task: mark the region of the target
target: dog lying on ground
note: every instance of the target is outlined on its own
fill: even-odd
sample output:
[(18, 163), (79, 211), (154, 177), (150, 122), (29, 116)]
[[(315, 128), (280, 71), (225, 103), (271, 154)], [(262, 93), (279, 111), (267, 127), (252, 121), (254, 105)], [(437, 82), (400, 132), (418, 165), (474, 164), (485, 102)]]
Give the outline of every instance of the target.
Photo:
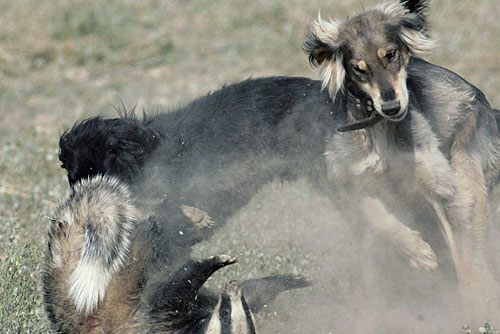
[(288, 275), (274, 276), (245, 281), (240, 284), (235, 281), (228, 282), (219, 296), (202, 287), (205, 281), (216, 271), (237, 261), (226, 255), (215, 256), (201, 261), (180, 259), (169, 255), (175, 246), (158, 233), (154, 217), (142, 221), (138, 220), (138, 211), (134, 205), (127, 187), (115, 177), (97, 177), (77, 183), (68, 198), (57, 209), (50, 228), (43, 283), (44, 303), (54, 330), (58, 333), (133, 333), (256, 334), (253, 315), (283, 291), (308, 286), (310, 282), (300, 276)]
[[(225, 87), (176, 110), (146, 117), (141, 121), (130, 115), (115, 119), (92, 118), (77, 124), (62, 136), (60, 142), (60, 159), (67, 170), (70, 182), (99, 173), (118, 176), (132, 183), (136, 197), (159, 202), (154, 212), (166, 212), (161, 225), (181, 245), (191, 245), (207, 237), (215, 229), (196, 229), (183, 212), (182, 205), (200, 208), (209, 214), (216, 228), (248, 202), (261, 187), (277, 178), (288, 182), (304, 177), (317, 189), (342, 206), (361, 207), (361, 217), (377, 233), (387, 238), (406, 254), (413, 265), (429, 270), (437, 268), (437, 259), (431, 247), (420, 235), (397, 218), (397, 211), (413, 212), (413, 206), (406, 203), (423, 202), (436, 218), (431, 222), (416, 222), (423, 225), (437, 221), (450, 250), (465, 303), (472, 306), (474, 315), (485, 316), (497, 308), (496, 296), (488, 305), (486, 296), (491, 296), (490, 287), (495, 283), (488, 265), (486, 236), (488, 194), (499, 175), (499, 136), (494, 114), (482, 92), (454, 73), (418, 58), (429, 52), (433, 44), (426, 34), (425, 1), (404, 1), (380, 6), (340, 22), (316, 21), (303, 47), (312, 64), (320, 67), (322, 81), (280, 77), (249, 80)], [(358, 196), (353, 202), (345, 201), (346, 193)]]

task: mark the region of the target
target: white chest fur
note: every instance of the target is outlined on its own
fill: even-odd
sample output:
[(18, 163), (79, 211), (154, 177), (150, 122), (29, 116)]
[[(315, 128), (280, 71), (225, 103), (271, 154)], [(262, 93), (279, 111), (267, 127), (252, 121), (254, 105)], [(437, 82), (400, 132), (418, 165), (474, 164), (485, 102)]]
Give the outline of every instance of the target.
[(384, 121), (366, 129), (348, 132), (337, 132), (327, 140), (325, 155), (329, 181), (340, 181), (351, 176), (367, 175), (376, 176), (389, 171), (392, 177), (404, 179), (408, 186), (413, 182), (412, 188), (420, 184), (427, 184), (443, 197), (448, 197), (452, 191), (454, 174), (449, 161), (441, 151), (439, 147), (439, 141), (428, 121), (419, 113), (410, 110), (411, 116), (410, 133), (407, 134), (413, 143), (412, 146), (401, 147), (396, 144), (399, 137), (396, 133), (392, 133)]
[(347, 132), (338, 132), (333, 135), (327, 141), (325, 155), (328, 171), (328, 175), (330, 180), (340, 179), (348, 175), (361, 175), (367, 172), (378, 174), (382, 173), (385, 169), (387, 163), (385, 155), (387, 144), (387, 140), (384, 131), (384, 126), (378, 123), (376, 126), (366, 129)]

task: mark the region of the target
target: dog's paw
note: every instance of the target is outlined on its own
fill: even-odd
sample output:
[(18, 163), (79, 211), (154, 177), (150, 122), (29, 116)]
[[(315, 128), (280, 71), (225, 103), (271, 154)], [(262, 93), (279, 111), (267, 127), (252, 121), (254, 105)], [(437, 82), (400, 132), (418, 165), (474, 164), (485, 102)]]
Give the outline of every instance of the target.
[(208, 213), (202, 210), (195, 207), (184, 205), (180, 205), (180, 207), (179, 207), (184, 215), (194, 223), (196, 227), (201, 228), (210, 228), (212, 227), (214, 223), (210, 216), (209, 217)]
[(415, 231), (411, 231), (409, 235), (407, 240), (404, 245), (404, 252), (409, 256), (410, 264), (414, 267), (423, 269), (429, 271), (435, 270), (438, 267), (437, 258), (434, 252), (429, 244), (422, 239), (419, 233)]
[(238, 258), (236, 257), (232, 257), (228, 255), (217, 255), (219, 256), (214, 256), (213, 259), (221, 267), (233, 264), (237, 262), (238, 260)]

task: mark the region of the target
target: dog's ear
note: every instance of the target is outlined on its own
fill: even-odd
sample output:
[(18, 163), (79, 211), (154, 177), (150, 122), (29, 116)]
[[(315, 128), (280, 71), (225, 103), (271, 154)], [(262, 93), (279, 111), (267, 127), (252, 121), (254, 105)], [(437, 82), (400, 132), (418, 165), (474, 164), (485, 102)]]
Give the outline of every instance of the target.
[(342, 44), (338, 35), (338, 30), (339, 22), (330, 20), (328, 21), (323, 20), (318, 12), (318, 18), (312, 23), (311, 30), (304, 43), (303, 48), (304, 52), (308, 55), (309, 61), (312, 66), (320, 68), (320, 75), (322, 82), (322, 89), (328, 88), (331, 97), (334, 98), (336, 94), (343, 86), (345, 78), (345, 71), (343, 63)]
[(435, 47), (435, 40), (430, 38), (425, 32), (422, 27), (421, 22), (415, 15), (406, 15), (401, 21), (401, 27), (399, 31), (399, 38), (402, 43), (406, 45), (412, 55), (419, 57), (425, 56), (430, 54)]
[(431, 53), (435, 46), (435, 40), (430, 37), (427, 32), (427, 21), (425, 13), (428, 7), (428, 2), (423, 0), (401, 0), (401, 3), (395, 3), (385, 4), (379, 7), (383, 13), (389, 16), (390, 20), (388, 24), (388, 29), (396, 32), (400, 40), (408, 49), (411, 54), (418, 57), (426, 56)]
[(420, 19), (418, 30), (421, 31), (421, 30), (426, 31), (427, 29), (427, 13), (429, 6), (429, 0), (400, 0), (401, 5), (410, 13), (416, 15)]

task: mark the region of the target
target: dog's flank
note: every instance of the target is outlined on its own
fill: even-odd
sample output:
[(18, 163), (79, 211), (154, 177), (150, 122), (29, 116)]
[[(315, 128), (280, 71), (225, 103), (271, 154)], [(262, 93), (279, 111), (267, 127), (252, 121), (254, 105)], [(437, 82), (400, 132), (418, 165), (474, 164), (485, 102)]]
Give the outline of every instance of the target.
[[(169, 248), (175, 248), (166, 236), (157, 233), (157, 224), (152, 218), (136, 223), (136, 210), (131, 202), (127, 187), (114, 178), (97, 176), (91, 179), (78, 181), (68, 198), (58, 207), (50, 228), (43, 282), (44, 304), (53, 328), (58, 333), (131, 333), (222, 334), (256, 334), (252, 310), (257, 311), (280, 293), (286, 290), (308, 286), (311, 282), (300, 276), (284, 275), (246, 281), (240, 283), (230, 282), (219, 297), (201, 287), (215, 271), (236, 262), (236, 258), (224, 255), (216, 256), (199, 261), (170, 256)], [(230, 297), (229, 307), (235, 311), (229, 313), (230, 322), (225, 321), (227, 306), (216, 308), (217, 301), (225, 296)], [(86, 233), (86, 225), (92, 225), (92, 233)], [(207, 327), (221, 329), (215, 332), (207, 332)], [(184, 249), (184, 253), (189, 257), (189, 249)]]

